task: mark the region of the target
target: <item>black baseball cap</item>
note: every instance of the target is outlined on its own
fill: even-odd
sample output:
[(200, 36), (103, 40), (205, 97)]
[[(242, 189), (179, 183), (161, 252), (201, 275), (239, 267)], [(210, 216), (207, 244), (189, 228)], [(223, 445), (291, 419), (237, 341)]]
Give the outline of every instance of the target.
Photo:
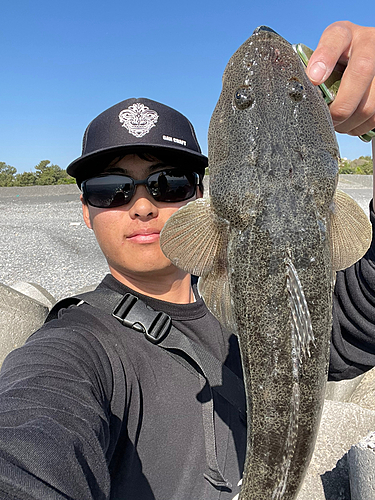
[(193, 126), (187, 118), (177, 111), (161, 103), (145, 98), (131, 98), (114, 105), (100, 114), (88, 125), (83, 138), (82, 155), (71, 163), (67, 168), (68, 174), (75, 178), (79, 187), (83, 180), (97, 175), (103, 171), (114, 158), (127, 154), (140, 152), (147, 153), (157, 156), (161, 153), (182, 162), (184, 166), (196, 171), (203, 177), (205, 169), (208, 163), (207, 157), (202, 154)]

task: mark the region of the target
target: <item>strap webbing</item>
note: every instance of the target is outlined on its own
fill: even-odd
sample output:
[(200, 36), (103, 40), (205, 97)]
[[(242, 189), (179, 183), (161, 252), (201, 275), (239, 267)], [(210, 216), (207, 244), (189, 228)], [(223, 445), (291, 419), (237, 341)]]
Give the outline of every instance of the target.
[[(123, 295), (110, 289), (97, 289), (79, 295), (63, 299), (55, 304), (47, 317), (46, 322), (57, 318), (60, 309), (84, 302), (105, 312), (112, 315), (121, 323), (135, 330), (142, 332), (148, 340), (170, 351), (179, 350), (188, 355), (202, 369), (211, 387), (236, 408), (241, 413), (241, 418), (246, 419), (246, 402), (244, 398), (244, 385), (242, 380), (230, 369), (204, 348), (184, 335), (169, 322), (166, 328), (168, 332), (162, 330), (158, 332), (152, 329), (156, 318), (164, 322), (166, 314), (155, 311), (138, 298), (130, 294)], [(125, 310), (121, 306), (126, 303), (129, 296), (133, 301), (132, 306)]]
[[(96, 289), (96, 290), (65, 299), (57, 303), (51, 310), (45, 322), (58, 318), (58, 311), (71, 305), (79, 305), (84, 302), (111, 315), (124, 325), (144, 334), (149, 341), (164, 349), (199, 378), (201, 389), (202, 412), (206, 446), (207, 471), (205, 476), (214, 486), (231, 488), (231, 484), (222, 476), (217, 460), (216, 443), (214, 425), (214, 410), (212, 390), (214, 390), (223, 397), (239, 411), (242, 419), (246, 422), (246, 405), (243, 381), (236, 375), (230, 369), (204, 348), (184, 335), (172, 325), (171, 318), (164, 313), (155, 311), (138, 298), (131, 294), (124, 295), (109, 289)], [(193, 363), (186, 360), (187, 355)], [(182, 352), (184, 356), (179, 355), (178, 351)]]

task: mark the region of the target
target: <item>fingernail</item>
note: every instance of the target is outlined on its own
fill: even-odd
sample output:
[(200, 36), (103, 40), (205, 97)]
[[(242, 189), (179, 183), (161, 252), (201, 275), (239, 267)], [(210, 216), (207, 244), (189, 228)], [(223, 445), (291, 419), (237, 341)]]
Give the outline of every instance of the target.
[(315, 82), (319, 82), (324, 81), (324, 79), (327, 69), (326, 65), (323, 62), (319, 61), (313, 64), (309, 70), (309, 77)]

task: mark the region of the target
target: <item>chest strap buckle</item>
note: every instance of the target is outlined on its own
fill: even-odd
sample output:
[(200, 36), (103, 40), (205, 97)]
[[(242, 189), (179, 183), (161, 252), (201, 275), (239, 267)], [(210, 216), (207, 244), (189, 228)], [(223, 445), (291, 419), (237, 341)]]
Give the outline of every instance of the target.
[(154, 344), (160, 343), (168, 334), (172, 324), (170, 316), (165, 313), (159, 311), (155, 311), (149, 307), (142, 301), (130, 294), (125, 294), (113, 309), (112, 316), (125, 326), (131, 328), (144, 334), (147, 340)]

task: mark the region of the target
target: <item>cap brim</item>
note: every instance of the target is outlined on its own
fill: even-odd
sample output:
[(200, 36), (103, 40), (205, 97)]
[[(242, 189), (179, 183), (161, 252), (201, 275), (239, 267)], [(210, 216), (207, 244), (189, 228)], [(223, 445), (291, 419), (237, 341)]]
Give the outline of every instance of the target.
[(191, 167), (197, 169), (197, 172), (203, 175), (208, 164), (208, 158), (200, 153), (192, 151), (188, 151), (184, 148), (174, 144), (173, 146), (145, 145), (141, 144), (132, 144), (99, 150), (76, 159), (67, 168), (67, 173), (71, 176), (75, 178), (79, 187), (83, 180), (94, 176), (103, 171), (115, 157), (140, 152), (149, 153), (157, 156), (158, 151), (171, 154), (171, 156), (178, 156), (184, 159), (184, 166), (191, 159)]

